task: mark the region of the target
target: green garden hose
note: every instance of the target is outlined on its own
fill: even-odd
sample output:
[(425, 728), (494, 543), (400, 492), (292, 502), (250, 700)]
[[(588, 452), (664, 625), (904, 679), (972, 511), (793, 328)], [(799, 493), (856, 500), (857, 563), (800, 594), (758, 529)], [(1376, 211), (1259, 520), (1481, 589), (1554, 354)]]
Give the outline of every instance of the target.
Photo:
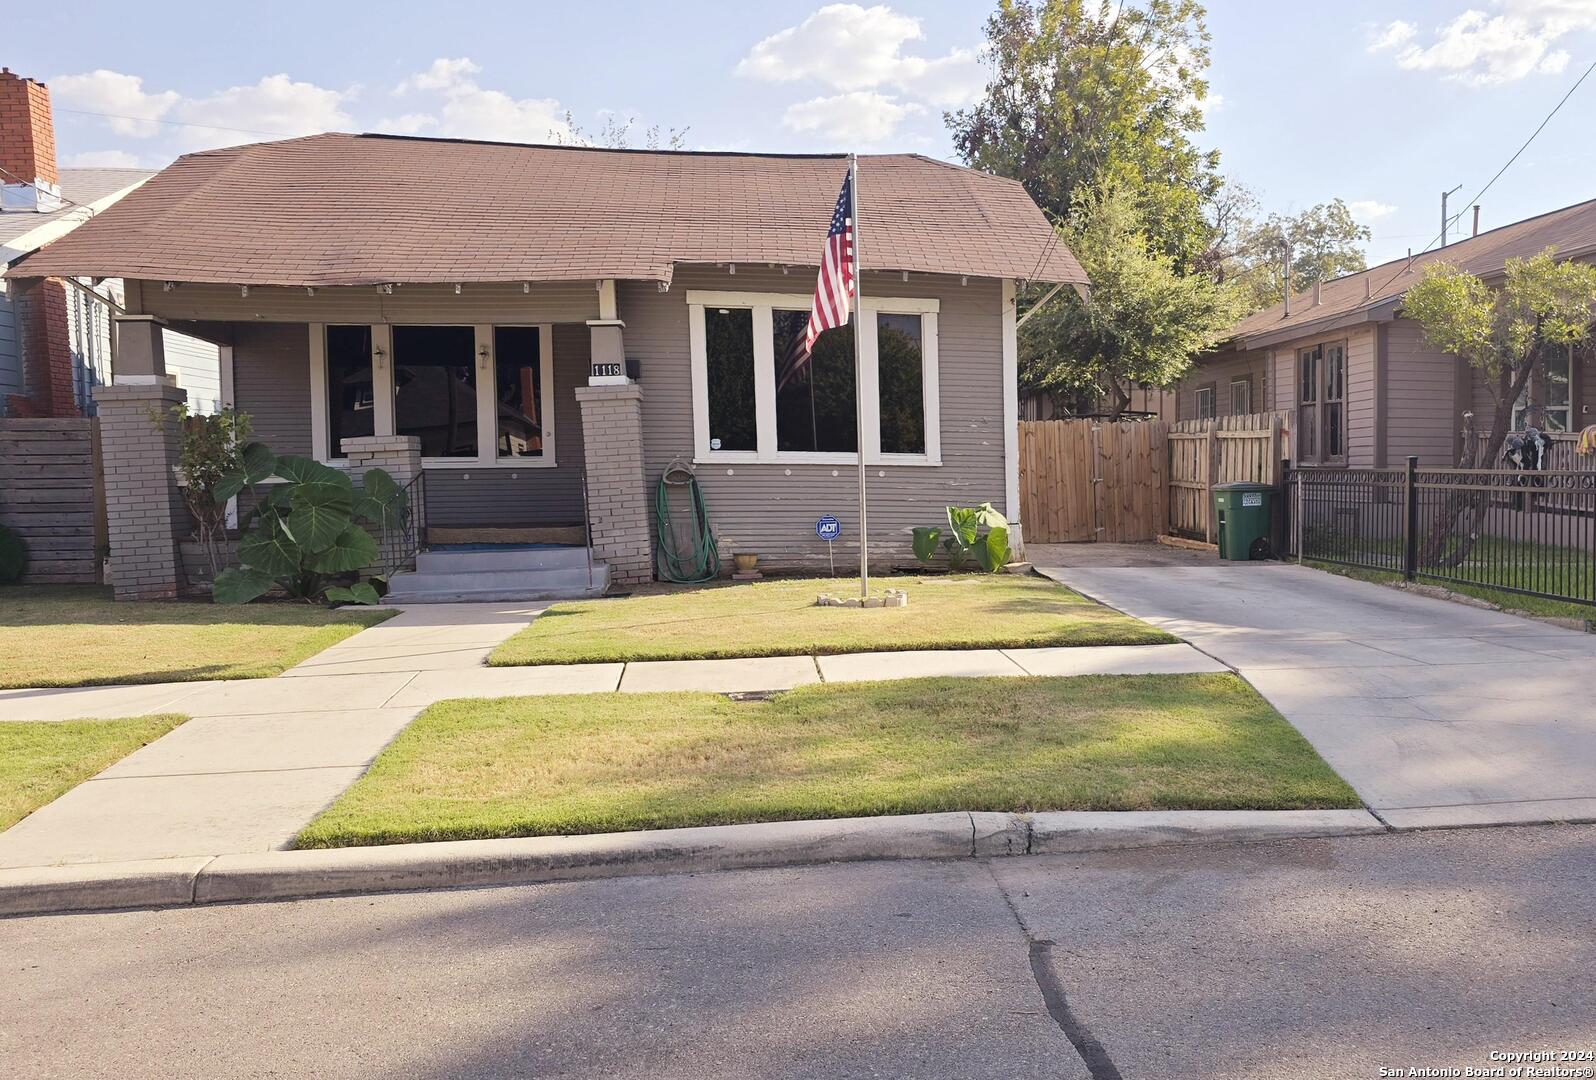
[[(662, 474), (656, 490), (655, 506), (656, 548), (656, 565), (660, 579), (677, 583), (695, 583), (709, 580), (719, 575), (720, 559), (699, 485), (690, 469), (678, 462), (673, 462)], [(690, 553), (678, 552), (675, 530), (671, 527), (669, 490), (672, 485), (687, 487), (692, 513), (693, 535)]]

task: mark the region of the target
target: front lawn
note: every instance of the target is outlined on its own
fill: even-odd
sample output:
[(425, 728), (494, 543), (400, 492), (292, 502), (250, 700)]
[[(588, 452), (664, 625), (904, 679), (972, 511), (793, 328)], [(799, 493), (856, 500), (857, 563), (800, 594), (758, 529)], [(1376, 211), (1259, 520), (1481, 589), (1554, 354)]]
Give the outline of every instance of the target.
[(594, 832), (762, 821), (964, 810), (1299, 808), (1357, 807), (1358, 799), (1299, 734), (1244, 682), (1228, 674), (1060, 678), (945, 678), (805, 687), (764, 700), (736, 701), (711, 693), (621, 694), (457, 700), (432, 705), (383, 752), (366, 775), (299, 835), (298, 847), (317, 847)]
[(42, 806), (183, 722), (186, 716), (158, 715), (131, 719), (48, 722), (0, 722), (0, 830), (4, 830)]
[(0, 589), (0, 688), (77, 686), (107, 684), (271, 677), (353, 634), (395, 613), (387, 610), (332, 610), (304, 604), (268, 603), (234, 606), (187, 602), (114, 602), (109, 589), (96, 587), (24, 586)]
[(873, 578), (875, 593), (899, 586), (910, 594), (907, 608), (855, 609), (814, 606), (818, 592), (849, 596), (858, 584), (850, 579), (790, 579), (751, 583), (662, 588), (623, 598), (557, 604), (499, 647), (488, 662), (495, 666), (848, 653), (861, 651), (1167, 643), (1177, 639), (1045, 579), (1007, 575), (983, 576)]

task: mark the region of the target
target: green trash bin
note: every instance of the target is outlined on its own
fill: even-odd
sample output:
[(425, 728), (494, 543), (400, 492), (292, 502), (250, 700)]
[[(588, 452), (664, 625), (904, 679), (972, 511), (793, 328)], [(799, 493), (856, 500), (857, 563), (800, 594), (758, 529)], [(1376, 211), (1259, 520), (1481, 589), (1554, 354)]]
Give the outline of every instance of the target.
[(1275, 489), (1270, 485), (1252, 482), (1233, 482), (1214, 486), (1214, 507), (1219, 553), (1222, 559), (1243, 561), (1269, 558), (1272, 554), (1272, 500)]

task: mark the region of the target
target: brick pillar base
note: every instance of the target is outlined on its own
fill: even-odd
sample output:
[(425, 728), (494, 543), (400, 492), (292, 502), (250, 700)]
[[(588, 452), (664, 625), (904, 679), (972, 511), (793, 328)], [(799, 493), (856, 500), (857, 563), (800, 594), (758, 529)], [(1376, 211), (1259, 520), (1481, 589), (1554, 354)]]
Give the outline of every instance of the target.
[[(391, 475), (401, 488), (408, 488), (412, 501), (411, 510), (415, 542), (418, 547), (424, 543), (426, 534), (425, 491), (422, 485), (410, 486), (423, 470), (419, 436), (356, 436), (341, 440), (340, 448), (346, 456), (352, 479), (360, 487), (365, 471), (378, 467)], [(379, 566), (367, 568), (371, 572), (383, 572), (388, 566), (407, 561), (412, 552), (404, 549), (406, 538), (398, 535), (376, 536), (381, 550)]]
[(184, 583), (178, 540), (187, 516), (174, 469), (179, 460), (181, 434), (170, 408), (186, 401), (187, 392), (163, 381), (146, 384), (114, 384), (97, 387), (94, 393), (99, 415), (110, 560), (116, 600), (175, 599)]
[(589, 522), (595, 558), (608, 565), (612, 582), (631, 585), (646, 583), (653, 578), (653, 560), (642, 453), (642, 389), (635, 384), (576, 387), (575, 394), (581, 407), (588, 493)]

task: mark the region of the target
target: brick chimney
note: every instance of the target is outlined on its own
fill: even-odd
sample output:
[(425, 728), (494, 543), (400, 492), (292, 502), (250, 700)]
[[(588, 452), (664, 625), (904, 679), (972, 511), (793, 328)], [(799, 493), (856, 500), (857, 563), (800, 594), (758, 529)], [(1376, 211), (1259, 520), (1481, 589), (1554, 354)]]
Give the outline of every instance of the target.
[(49, 92), (45, 84), (13, 74), (8, 68), (0, 68), (0, 171), (0, 211), (51, 212), (62, 208)]

